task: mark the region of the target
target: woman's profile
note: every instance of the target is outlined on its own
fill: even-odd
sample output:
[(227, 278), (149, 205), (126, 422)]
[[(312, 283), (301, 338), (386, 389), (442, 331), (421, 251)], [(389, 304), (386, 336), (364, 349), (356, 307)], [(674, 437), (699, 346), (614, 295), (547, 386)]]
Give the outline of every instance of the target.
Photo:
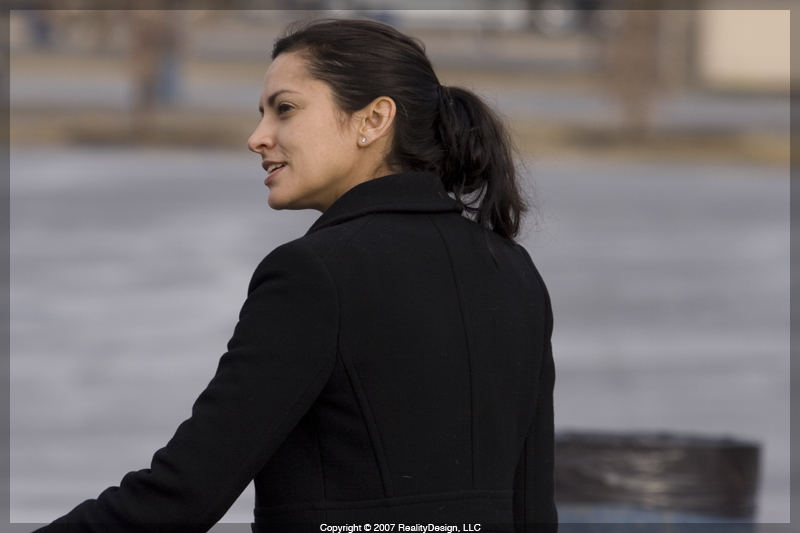
[(553, 495), (553, 390), (555, 375), (551, 348), (552, 312), (545, 286), (525, 249), (514, 242), (527, 206), (518, 186), (511, 146), (502, 122), (480, 98), (464, 88), (441, 86), (420, 42), (386, 25), (368, 20), (323, 20), (296, 24), (275, 43), (259, 102), (262, 118), (247, 144), (265, 168), (269, 205), (275, 209), (314, 209), (323, 213), (304, 236), (270, 252), (254, 272), (238, 322), (213, 378), (167, 445), (155, 453), (149, 468), (127, 474), (120, 482), (39, 531), (178, 531), (208, 531), (225, 513), (252, 480), (256, 491), (253, 531), (291, 531), (303, 524), (318, 532), (321, 524), (484, 524), (481, 531), (515, 531), (531, 524), (557, 524)]

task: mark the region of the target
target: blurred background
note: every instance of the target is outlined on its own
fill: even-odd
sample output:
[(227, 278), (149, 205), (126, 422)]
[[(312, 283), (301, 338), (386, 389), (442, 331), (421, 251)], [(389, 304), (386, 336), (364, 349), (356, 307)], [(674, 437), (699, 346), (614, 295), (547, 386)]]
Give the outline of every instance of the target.
[[(257, 102), (272, 43), (286, 23), (311, 16), (365, 16), (386, 22), (423, 40), (442, 82), (472, 87), (508, 118), (535, 206), (522, 239), (550, 288), (555, 317), (553, 342), (557, 371), (555, 403), (557, 429), (684, 434), (758, 442), (761, 453), (755, 515), (758, 522), (789, 522), (789, 0), (760, 1), (760, 11), (722, 8), (714, 1), (686, 2), (687, 10), (630, 9), (653, 7), (647, 0), (525, 0), (458, 2), (459, 10), (393, 11), (382, 1), (275, 1), (272, 10), (248, 10), (249, 1), (227, 0), (228, 10), (169, 11), (170, 1), (154, 2), (155, 11), (56, 9), (72, 3), (42, 1), (32, 10), (10, 12), (11, 168), (11, 522), (48, 522), (119, 481), (126, 472), (148, 467), (153, 452), (167, 442), (213, 374), (234, 326), (253, 269), (272, 248), (304, 234), (319, 213), (270, 211), (259, 158), (244, 146), (259, 119)], [(251, 522), (253, 497), (249, 488), (223, 521)]]

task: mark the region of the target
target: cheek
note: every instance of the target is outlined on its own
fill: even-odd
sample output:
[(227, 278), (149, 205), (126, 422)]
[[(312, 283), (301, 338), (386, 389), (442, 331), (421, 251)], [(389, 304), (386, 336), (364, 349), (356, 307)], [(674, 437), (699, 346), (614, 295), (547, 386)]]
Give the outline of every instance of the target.
[(308, 193), (312, 190), (329, 187), (332, 181), (338, 181), (350, 173), (356, 154), (352, 154), (353, 148), (347, 141), (354, 137), (347, 132), (347, 125), (342, 124), (340, 118), (327, 112), (313, 112), (304, 114), (284, 124), (279, 142), (291, 162), (291, 174), (287, 174), (283, 192), (285, 194), (297, 194)]
[(303, 163), (307, 170), (311, 171), (319, 178), (341, 169), (342, 165), (347, 163), (349, 158), (343, 132), (337, 126), (335, 129), (330, 127), (317, 129), (311, 134), (305, 137), (302, 142)]

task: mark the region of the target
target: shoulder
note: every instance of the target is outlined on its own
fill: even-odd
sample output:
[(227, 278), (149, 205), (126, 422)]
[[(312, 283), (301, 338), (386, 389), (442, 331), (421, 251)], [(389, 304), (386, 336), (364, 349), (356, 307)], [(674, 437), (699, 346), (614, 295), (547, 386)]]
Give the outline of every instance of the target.
[(257, 288), (265, 283), (276, 282), (287, 279), (307, 277), (316, 277), (324, 273), (324, 268), (317, 256), (303, 241), (299, 239), (282, 245), (274, 249), (259, 263), (252, 277), (248, 293), (252, 293)]
[(514, 243), (513, 247), (516, 253), (521, 257), (522, 257), (526, 264), (537, 280), (549, 302), (549, 295), (546, 286), (542, 277), (535, 265), (528, 251), (520, 243)]
[(546, 313), (546, 327), (552, 332), (553, 315), (552, 308), (552, 304), (549, 292), (545, 283), (541, 275), (535, 265), (530, 255), (526, 249), (519, 244), (515, 244), (514, 247), (516, 252), (523, 257), (532, 273), (537, 281), (541, 291), (544, 297)]
[(316, 259), (327, 265), (331, 264), (357, 235), (362, 234), (362, 230), (372, 222), (381, 213), (373, 213), (320, 229), (309, 233), (276, 249), (271, 255), (277, 253), (282, 257), (288, 252), (294, 254), (313, 254)]
[(369, 222), (372, 216), (366, 216), (311, 233), (279, 246), (271, 251), (257, 266), (251, 279), (248, 291), (248, 296), (265, 284), (276, 289), (283, 285), (311, 284), (321, 289), (323, 294), (331, 294), (336, 290), (329, 267), (346, 247), (356, 233)]
[(318, 251), (303, 238), (300, 238), (277, 247), (264, 258), (255, 269), (248, 288), (248, 300), (267, 301), (273, 304), (281, 301), (294, 307), (305, 306), (316, 306), (334, 309), (338, 304), (335, 286), (328, 270)]

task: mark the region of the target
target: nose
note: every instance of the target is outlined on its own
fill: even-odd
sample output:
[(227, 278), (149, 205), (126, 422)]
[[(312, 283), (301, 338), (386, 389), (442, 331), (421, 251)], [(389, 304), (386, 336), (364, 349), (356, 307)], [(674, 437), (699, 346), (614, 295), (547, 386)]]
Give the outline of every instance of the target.
[(268, 130), (265, 120), (262, 120), (248, 140), (247, 143), (248, 148), (253, 152), (263, 154), (264, 151), (273, 148), (275, 145), (274, 135)]

